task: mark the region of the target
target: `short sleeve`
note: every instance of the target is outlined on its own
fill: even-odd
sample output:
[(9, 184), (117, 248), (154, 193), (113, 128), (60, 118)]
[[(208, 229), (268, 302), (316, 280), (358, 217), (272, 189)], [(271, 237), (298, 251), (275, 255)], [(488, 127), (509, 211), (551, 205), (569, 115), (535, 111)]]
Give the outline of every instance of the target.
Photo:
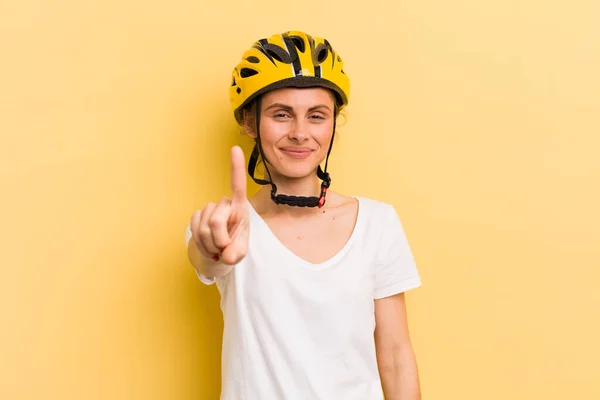
[(390, 296), (410, 290), (421, 286), (421, 281), (419, 273), (405, 233), (400, 219), (393, 206), (386, 204), (384, 228), (379, 246), (379, 256), (376, 262), (375, 279), (374, 299), (378, 299)]
[[(214, 278), (209, 278), (200, 273), (195, 267), (194, 269), (198, 277), (201, 282), (207, 285), (210, 285), (215, 283), (216, 279)], [(189, 222), (188, 224), (185, 233), (185, 241), (186, 249), (188, 245), (189, 246), (190, 239), (192, 238), (191, 226)]]

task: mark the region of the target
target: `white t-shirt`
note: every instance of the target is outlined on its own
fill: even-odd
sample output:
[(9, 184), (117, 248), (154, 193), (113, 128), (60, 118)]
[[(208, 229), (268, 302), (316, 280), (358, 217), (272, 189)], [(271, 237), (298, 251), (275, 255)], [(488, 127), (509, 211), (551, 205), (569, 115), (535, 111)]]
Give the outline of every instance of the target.
[[(224, 324), (222, 356), (222, 400), (383, 400), (383, 395), (377, 365), (374, 337), (374, 300), (421, 286), (421, 280), (398, 215), (392, 205), (357, 196), (359, 203), (358, 217), (351, 237), (341, 251), (324, 263), (312, 264), (295, 255), (276, 238), (266, 223), (250, 205), (250, 230), (248, 255), (227, 275), (217, 279), (208, 279), (199, 273), (199, 278), (206, 284), (216, 283), (220, 293)], [(185, 238), (187, 244), (192, 234), (188, 225)]]

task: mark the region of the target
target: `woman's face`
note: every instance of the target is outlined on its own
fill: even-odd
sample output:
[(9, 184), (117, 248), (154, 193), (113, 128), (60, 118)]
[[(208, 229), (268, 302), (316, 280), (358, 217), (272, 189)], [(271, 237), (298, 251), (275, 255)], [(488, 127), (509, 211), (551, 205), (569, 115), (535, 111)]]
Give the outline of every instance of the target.
[[(322, 88), (285, 88), (271, 91), (263, 96), (261, 104), (262, 112), (260, 126), (260, 133), (263, 152), (269, 163), (271, 175), (275, 173), (285, 177), (295, 179), (313, 175), (320, 164), (326, 157), (333, 132), (334, 116), (334, 100), (330, 91)], [(256, 132), (245, 126), (251, 136), (256, 137)]]

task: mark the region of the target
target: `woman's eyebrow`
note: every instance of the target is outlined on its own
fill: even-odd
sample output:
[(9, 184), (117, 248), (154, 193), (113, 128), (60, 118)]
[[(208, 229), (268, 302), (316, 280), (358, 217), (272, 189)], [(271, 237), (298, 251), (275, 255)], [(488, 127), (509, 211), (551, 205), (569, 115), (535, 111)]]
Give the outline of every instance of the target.
[[(276, 108), (281, 108), (290, 112), (292, 112), (294, 108), (290, 106), (282, 103), (275, 103), (265, 108), (265, 111), (268, 111), (269, 109)], [(310, 107), (307, 112), (311, 112), (321, 108), (324, 108), (330, 111), (331, 111), (330, 107), (329, 107), (325, 104), (321, 104)]]
[(282, 108), (288, 111), (293, 111), (293, 109), (291, 106), (280, 103), (275, 103), (265, 108), (265, 112), (266, 111), (272, 108)]
[(320, 104), (309, 108), (308, 110), (309, 112), (322, 108), (324, 108), (330, 111), (332, 110), (326, 105), (324, 104)]

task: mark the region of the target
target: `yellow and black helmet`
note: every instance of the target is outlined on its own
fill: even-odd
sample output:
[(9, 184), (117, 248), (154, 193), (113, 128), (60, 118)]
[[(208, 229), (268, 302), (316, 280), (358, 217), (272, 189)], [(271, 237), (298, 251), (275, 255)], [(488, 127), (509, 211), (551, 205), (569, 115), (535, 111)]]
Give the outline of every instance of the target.
[(270, 90), (286, 87), (323, 87), (332, 90), (336, 97), (339, 110), (349, 103), (349, 80), (343, 69), (343, 62), (341, 58), (334, 50), (326, 39), (311, 36), (301, 31), (289, 31), (281, 34), (274, 35), (269, 38), (256, 41), (251, 48), (244, 53), (241, 60), (234, 69), (230, 89), (230, 100), (234, 115), (238, 123), (242, 122), (242, 110), (258, 96)]

